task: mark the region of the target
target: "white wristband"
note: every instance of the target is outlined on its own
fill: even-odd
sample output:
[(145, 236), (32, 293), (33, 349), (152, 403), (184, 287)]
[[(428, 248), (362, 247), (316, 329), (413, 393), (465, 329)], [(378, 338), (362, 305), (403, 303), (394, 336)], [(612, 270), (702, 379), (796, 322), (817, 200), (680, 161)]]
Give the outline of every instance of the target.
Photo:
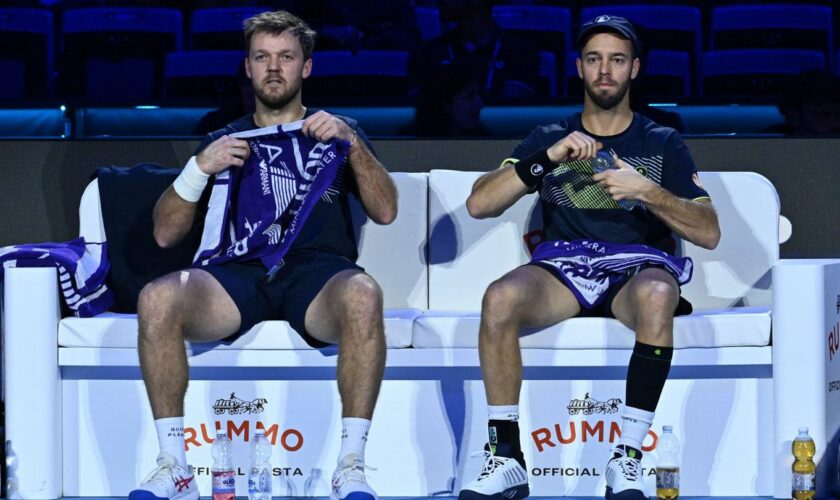
[(202, 172), (198, 166), (195, 156), (192, 156), (181, 172), (181, 173), (176, 179), (173, 184), (173, 188), (180, 197), (189, 202), (197, 202), (200, 198), (209, 179), (209, 175)]

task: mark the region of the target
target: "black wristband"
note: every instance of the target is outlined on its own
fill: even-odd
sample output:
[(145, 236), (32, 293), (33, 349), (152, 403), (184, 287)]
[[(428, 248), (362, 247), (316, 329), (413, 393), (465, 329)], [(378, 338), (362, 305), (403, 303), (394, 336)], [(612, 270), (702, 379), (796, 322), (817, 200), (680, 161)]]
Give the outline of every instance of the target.
[(543, 177), (557, 166), (550, 161), (547, 153), (547, 149), (543, 149), (517, 162), (514, 167), (517, 174), (522, 181), (529, 189), (538, 186), (541, 182)]

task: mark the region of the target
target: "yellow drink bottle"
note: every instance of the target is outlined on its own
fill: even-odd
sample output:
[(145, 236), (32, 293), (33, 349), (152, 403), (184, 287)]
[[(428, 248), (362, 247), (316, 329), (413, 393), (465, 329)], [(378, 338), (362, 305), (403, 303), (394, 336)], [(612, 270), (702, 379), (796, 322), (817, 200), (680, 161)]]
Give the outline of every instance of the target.
[(813, 458), (815, 455), (815, 444), (812, 438), (809, 436), (807, 427), (800, 427), (798, 436), (792, 441), (792, 453), (795, 459), (792, 468), (792, 498), (795, 500), (812, 500), (815, 496), (815, 478), (816, 468)]

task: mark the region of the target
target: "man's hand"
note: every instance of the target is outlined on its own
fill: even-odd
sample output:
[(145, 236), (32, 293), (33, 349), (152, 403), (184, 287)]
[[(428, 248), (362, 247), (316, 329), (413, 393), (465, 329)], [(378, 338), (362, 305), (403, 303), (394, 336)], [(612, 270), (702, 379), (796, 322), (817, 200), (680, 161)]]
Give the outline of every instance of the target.
[(609, 170), (593, 175), (592, 179), (610, 195), (615, 200), (638, 200), (644, 202), (647, 198), (646, 194), (659, 187), (654, 182), (646, 178), (625, 162), (616, 156), (614, 156), (615, 161), (618, 168)]
[(225, 135), (211, 143), (197, 155), (196, 160), (200, 170), (206, 174), (213, 175), (225, 170), (231, 166), (241, 167), (250, 154), (249, 146), (247, 141)]
[(591, 137), (578, 131), (575, 131), (557, 142), (548, 149), (547, 153), (550, 161), (554, 163), (559, 163), (574, 160), (588, 160), (594, 158), (602, 147), (602, 144)]
[(354, 130), (344, 121), (322, 110), (315, 113), (306, 119), (303, 124), (302, 129), (303, 134), (316, 139), (320, 142), (326, 142), (333, 139), (340, 139), (349, 142), (353, 141), (354, 135)]

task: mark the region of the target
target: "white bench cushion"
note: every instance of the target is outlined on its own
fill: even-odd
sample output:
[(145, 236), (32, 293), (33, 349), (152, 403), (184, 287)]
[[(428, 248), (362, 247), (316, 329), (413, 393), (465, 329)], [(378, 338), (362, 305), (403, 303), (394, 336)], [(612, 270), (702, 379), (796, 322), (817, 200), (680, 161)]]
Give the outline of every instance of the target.
[[(743, 346), (766, 346), (770, 343), (771, 320), (769, 308), (744, 307), (725, 310), (709, 310), (696, 312), (692, 315), (675, 318), (674, 337), (675, 348), (691, 348)], [(520, 340), (521, 348), (568, 349), (632, 349), (635, 339), (632, 331), (620, 324), (617, 320), (601, 318), (573, 318), (553, 326), (528, 332)], [(480, 317), (478, 312), (430, 312), (417, 319), (412, 342), (415, 348), (477, 348)]]
[[(137, 348), (137, 318), (135, 314), (104, 313), (94, 318), (83, 318), (69, 317), (61, 320), (58, 329), (58, 344), (64, 347)], [(220, 344), (213, 348), (238, 350), (243, 349), (277, 350), (312, 349), (289, 325), (286, 321), (265, 321), (256, 325), (230, 345)], [(402, 348), (411, 346), (413, 323), (421, 313), (418, 309), (391, 309), (385, 311), (385, 327), (386, 345), (390, 348)]]

